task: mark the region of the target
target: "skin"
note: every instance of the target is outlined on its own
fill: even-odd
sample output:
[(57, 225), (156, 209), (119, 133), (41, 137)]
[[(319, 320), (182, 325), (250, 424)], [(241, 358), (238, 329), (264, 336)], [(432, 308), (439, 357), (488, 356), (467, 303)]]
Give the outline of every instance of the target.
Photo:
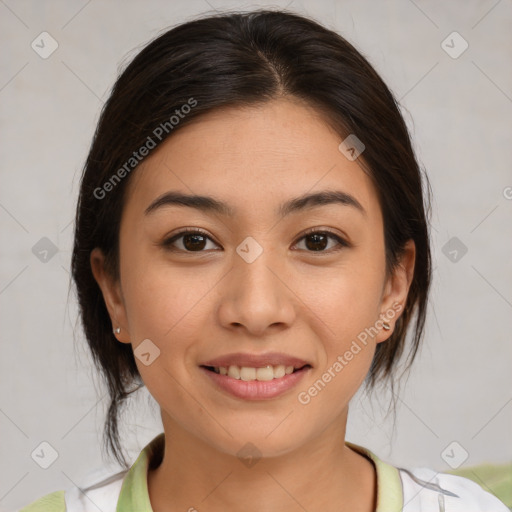
[[(392, 330), (380, 330), (355, 357), (305, 406), (298, 401), (298, 392), (307, 391), (366, 328), (373, 326), (396, 304), (404, 305), (414, 271), (415, 247), (409, 240), (400, 264), (391, 275), (386, 275), (382, 214), (374, 186), (357, 161), (350, 161), (337, 149), (342, 140), (312, 108), (289, 97), (246, 109), (234, 108), (215, 111), (182, 128), (149, 155), (130, 179), (120, 229), (120, 280), (115, 282), (104, 270), (101, 250), (91, 252), (91, 265), (114, 325), (122, 328), (116, 339), (135, 348), (147, 338), (160, 349), (160, 355), (148, 367), (135, 358), (144, 383), (159, 405), (167, 444), (162, 464), (148, 474), (149, 494), (154, 512), (190, 510), (227, 511), (333, 511), (369, 512), (376, 509), (376, 477), (373, 462), (344, 444), (349, 402), (368, 373), (376, 345), (389, 339), (399, 314), (389, 321)], [(313, 366), (298, 385), (277, 398), (255, 401), (236, 398), (215, 387), (197, 366), (208, 359), (234, 352), (262, 353), (280, 351), (306, 360)], [(177, 206), (164, 206), (145, 216), (144, 210), (163, 193), (170, 191), (208, 195), (225, 202), (237, 212), (234, 217)], [(340, 190), (354, 196), (366, 212), (341, 204), (320, 205), (279, 218), (275, 210), (283, 201), (320, 190)], [(174, 241), (175, 252), (162, 244), (185, 227), (204, 229), (208, 237), (199, 252), (186, 249), (184, 237)], [(331, 238), (323, 251), (313, 251), (311, 238), (302, 238), (308, 228), (331, 231), (351, 243), (347, 248)], [(263, 254), (248, 264), (235, 250), (248, 235), (263, 247)], [(245, 467), (236, 454), (249, 441), (256, 446), (262, 457), (253, 467)]]

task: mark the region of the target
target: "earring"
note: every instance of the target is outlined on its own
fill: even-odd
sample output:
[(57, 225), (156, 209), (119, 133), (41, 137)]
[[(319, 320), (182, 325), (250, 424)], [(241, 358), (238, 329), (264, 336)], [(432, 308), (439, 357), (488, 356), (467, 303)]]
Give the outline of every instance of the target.
[(113, 332), (116, 334), (120, 334), (121, 330), (121, 329), (122, 328), (118, 327), (114, 329), (113, 328)]
[(383, 322), (383, 329), (387, 331), (391, 329), (391, 328), (389, 324), (390, 323), (384, 322)]

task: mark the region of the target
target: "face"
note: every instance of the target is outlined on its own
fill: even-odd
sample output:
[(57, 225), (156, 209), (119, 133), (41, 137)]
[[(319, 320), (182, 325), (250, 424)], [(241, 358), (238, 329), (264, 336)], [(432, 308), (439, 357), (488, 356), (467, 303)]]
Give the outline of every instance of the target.
[[(281, 100), (246, 109), (233, 108), (207, 114), (174, 134), (145, 160), (130, 178), (120, 228), (120, 280), (114, 282), (104, 271), (101, 251), (91, 253), (92, 270), (101, 287), (114, 327), (121, 326), (118, 341), (132, 344), (140, 374), (150, 393), (160, 405), (164, 427), (181, 430), (222, 452), (234, 454), (249, 440), (266, 456), (286, 453), (304, 445), (329, 427), (345, 428), (348, 404), (368, 372), (377, 343), (386, 342), (405, 302), (414, 265), (414, 244), (408, 243), (401, 265), (389, 276), (386, 272), (383, 220), (374, 185), (356, 161), (349, 161), (338, 148), (342, 140), (312, 108), (293, 100)], [(210, 201), (178, 202), (171, 194), (208, 196)], [(382, 320), (389, 322), (391, 330), (382, 329)]]

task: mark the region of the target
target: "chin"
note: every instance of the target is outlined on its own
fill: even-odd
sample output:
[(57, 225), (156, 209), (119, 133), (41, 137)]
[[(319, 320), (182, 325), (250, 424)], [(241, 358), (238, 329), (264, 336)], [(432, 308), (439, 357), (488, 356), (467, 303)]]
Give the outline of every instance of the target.
[(210, 439), (209, 444), (214, 448), (219, 451), (241, 459), (248, 458), (270, 458), (282, 456), (301, 448), (307, 439), (300, 439), (293, 436), (289, 429), (284, 428), (282, 432), (277, 432), (278, 428), (274, 433), (265, 426), (260, 428), (254, 426), (250, 429), (233, 429), (227, 428), (233, 437), (226, 436), (221, 440), (216, 440)]

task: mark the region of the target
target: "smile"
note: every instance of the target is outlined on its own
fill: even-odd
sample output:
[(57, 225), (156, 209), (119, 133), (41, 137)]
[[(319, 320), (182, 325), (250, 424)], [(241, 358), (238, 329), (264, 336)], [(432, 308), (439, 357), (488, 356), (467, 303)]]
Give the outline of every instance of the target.
[(279, 396), (297, 385), (298, 383), (311, 368), (310, 364), (306, 364), (299, 368), (293, 366), (277, 365), (267, 365), (264, 367), (251, 367), (231, 365), (227, 367), (200, 366), (201, 370), (212, 380), (217, 387), (231, 395), (240, 398), (248, 400), (259, 400), (273, 398)]
[(235, 365), (231, 365), (228, 367), (207, 367), (207, 368), (221, 375), (227, 375), (232, 378), (247, 381), (266, 381), (281, 378), (292, 373), (298, 369), (292, 366), (278, 365), (267, 365), (263, 367), (256, 368), (252, 367), (240, 367)]

